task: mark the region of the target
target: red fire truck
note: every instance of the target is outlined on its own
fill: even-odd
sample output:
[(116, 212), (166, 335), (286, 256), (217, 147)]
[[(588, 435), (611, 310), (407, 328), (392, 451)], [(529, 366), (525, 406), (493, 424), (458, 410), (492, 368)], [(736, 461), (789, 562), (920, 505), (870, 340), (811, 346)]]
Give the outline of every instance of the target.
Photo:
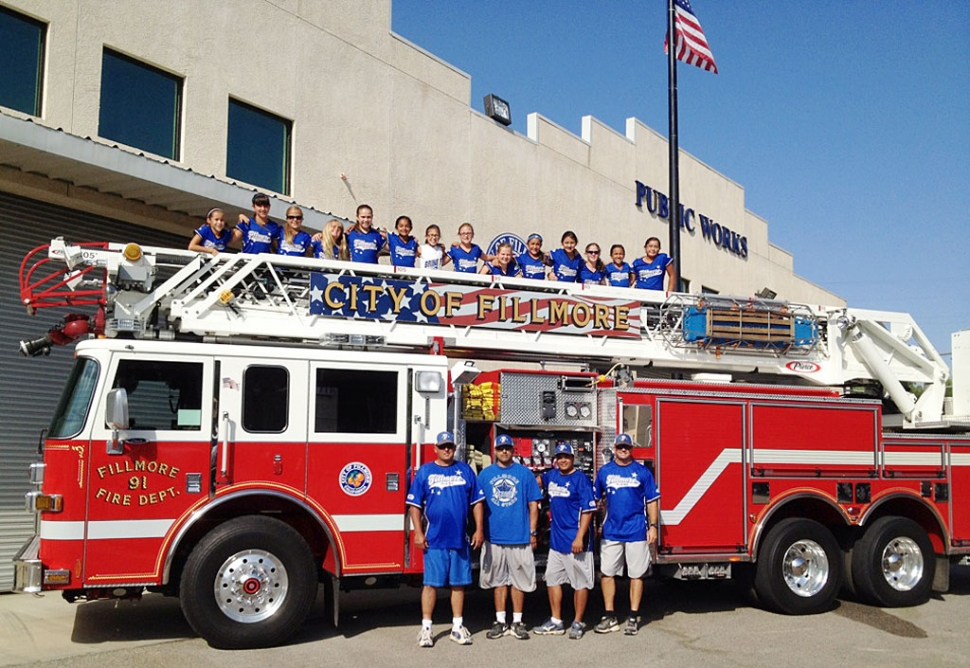
[[(550, 466), (555, 442), (572, 442), (579, 467), (590, 475), (611, 457), (610, 445), (619, 431), (635, 437), (635, 456), (653, 469), (662, 492), (657, 571), (680, 579), (748, 578), (763, 606), (787, 614), (813, 613), (829, 607), (843, 586), (881, 607), (913, 605), (948, 587), (949, 563), (970, 555), (970, 420), (965, 384), (945, 397), (949, 369), (908, 315), (794, 304), (781, 301), (683, 295), (262, 255), (207, 255), (127, 244), (71, 244), (59, 239), (24, 258), (20, 291), (26, 308), (83, 307), (41, 338), (21, 343), (24, 354), (38, 355), (76, 340), (76, 361), (43, 442), (43, 462), (32, 465), (28, 506), (39, 513), (38, 532), (16, 558), (16, 589), (25, 592), (60, 590), (67, 600), (138, 597), (146, 590), (178, 595), (190, 625), (214, 647), (263, 647), (283, 642), (304, 621), (322, 581), (336, 620), (340, 590), (398, 583), (421, 574), (423, 554), (414, 548), (404, 500), (411, 473), (431, 456), (434, 433), (452, 429), (466, 461), (487, 462), (494, 437), (503, 432), (515, 439), (517, 460), (538, 471)], [(967, 372), (967, 333), (954, 335), (954, 368)]]

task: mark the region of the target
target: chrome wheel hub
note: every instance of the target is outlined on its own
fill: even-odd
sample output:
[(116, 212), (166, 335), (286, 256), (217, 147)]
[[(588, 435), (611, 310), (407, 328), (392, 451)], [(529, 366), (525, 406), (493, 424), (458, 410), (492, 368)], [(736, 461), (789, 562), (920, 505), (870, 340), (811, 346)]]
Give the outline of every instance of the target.
[(783, 557), (782, 572), (785, 582), (791, 591), (802, 597), (810, 597), (818, 594), (824, 587), (829, 579), (830, 567), (828, 558), (823, 548), (815, 541), (804, 539), (794, 543), (788, 548)]
[(263, 550), (245, 550), (232, 555), (223, 563), (216, 575), (214, 586), (214, 593), (218, 608), (229, 618), (240, 623), (254, 623), (272, 616), (279, 608), (285, 599), (288, 587), (288, 578), (285, 568), (276, 556)]
[(881, 561), (882, 574), (888, 584), (897, 591), (911, 591), (922, 579), (924, 571), (924, 562), (922, 553), (917, 543), (910, 538), (902, 536), (889, 541), (882, 552)]

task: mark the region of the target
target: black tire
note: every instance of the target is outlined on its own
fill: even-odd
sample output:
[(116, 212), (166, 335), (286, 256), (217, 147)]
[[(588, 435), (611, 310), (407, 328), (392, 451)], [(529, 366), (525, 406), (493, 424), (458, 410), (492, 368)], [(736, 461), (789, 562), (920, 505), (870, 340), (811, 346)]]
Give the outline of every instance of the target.
[(768, 609), (785, 614), (796, 615), (815, 614), (830, 609), (840, 590), (843, 578), (843, 556), (836, 540), (828, 529), (815, 521), (797, 518), (788, 518), (781, 521), (768, 532), (758, 553), (754, 585), (759, 601)]
[(862, 601), (883, 607), (904, 607), (918, 605), (926, 601), (930, 595), (935, 572), (936, 561), (932, 545), (925, 530), (913, 520), (892, 516), (878, 518), (868, 529), (854, 547), (852, 561), (852, 576), (857, 594)]
[[(205, 536), (192, 551), (183, 570), (180, 586), (181, 607), (189, 625), (215, 649), (244, 649), (270, 647), (283, 643), (303, 624), (315, 599), (317, 591), (316, 571), (311, 551), (302, 536), (290, 526), (276, 519), (258, 516), (244, 516), (224, 523)], [(239, 577), (244, 568), (247, 578)]]

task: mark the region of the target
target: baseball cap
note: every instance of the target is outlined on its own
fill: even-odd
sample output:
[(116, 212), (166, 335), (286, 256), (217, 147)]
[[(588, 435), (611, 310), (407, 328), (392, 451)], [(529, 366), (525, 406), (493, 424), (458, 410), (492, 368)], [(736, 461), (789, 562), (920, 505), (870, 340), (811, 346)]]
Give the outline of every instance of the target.
[(572, 457), (576, 456), (571, 445), (565, 442), (561, 442), (556, 445), (554, 456), (567, 455)]
[(500, 434), (495, 440), (495, 448), (497, 449), (505, 447), (514, 447), (514, 443), (512, 438), (507, 434)]
[(614, 441), (614, 447), (625, 446), (631, 448), (634, 446), (632, 439), (627, 433), (622, 433), (617, 435)]
[(448, 431), (443, 431), (438, 434), (436, 440), (436, 447), (440, 447), (447, 444), (455, 445), (454, 437), (452, 433)]

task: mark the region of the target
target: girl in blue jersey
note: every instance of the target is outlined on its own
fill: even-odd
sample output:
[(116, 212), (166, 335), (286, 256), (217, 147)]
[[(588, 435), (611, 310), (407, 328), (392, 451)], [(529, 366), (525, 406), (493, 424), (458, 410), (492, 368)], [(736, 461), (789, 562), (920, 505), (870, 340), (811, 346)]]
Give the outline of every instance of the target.
[(414, 267), (417, 253), (418, 243), (411, 235), (412, 225), (411, 219), (407, 216), (398, 216), (395, 226), (396, 235), (388, 235), (387, 242), (390, 253), (392, 265), (396, 267)]
[(633, 272), (629, 264), (625, 262), (625, 248), (620, 244), (611, 245), (610, 254), (612, 262), (606, 266), (607, 281), (609, 285), (616, 287), (630, 287), (632, 282)]
[(584, 285), (601, 285), (605, 283), (606, 279), (606, 271), (605, 266), (601, 259), (601, 250), (598, 244), (591, 243), (586, 246), (585, 251), (586, 260), (580, 268), (578, 275), (578, 281)]
[(520, 275), (520, 269), (513, 256), (513, 251), (511, 243), (503, 242), (496, 248), (496, 254), (491, 261), (486, 263), (481, 269), (479, 273), (497, 276), (515, 277)]
[(527, 251), (519, 255), (516, 260), (520, 268), (522, 277), (540, 280), (545, 280), (546, 276), (546, 268), (551, 262), (548, 256), (542, 250), (542, 236), (536, 233), (532, 233), (528, 238), (526, 243)]
[(472, 243), (474, 232), (473, 225), (464, 222), (459, 228), (459, 242), (451, 247), (447, 252), (454, 263), (456, 271), (466, 273), (478, 273), (478, 260), (491, 261), (491, 256), (485, 254), (477, 244)]
[(673, 269), (671, 257), (660, 252), (661, 245), (659, 239), (655, 237), (649, 237), (645, 244), (645, 256), (634, 261), (632, 268), (636, 278), (636, 288), (651, 290), (664, 290), (664, 275), (668, 276), (671, 284), (669, 289), (673, 292)]
[(302, 210), (296, 206), (290, 206), (286, 212), (286, 223), (281, 229), (277, 239), (277, 254), (281, 255), (303, 257), (311, 247), (312, 239), (310, 235), (302, 230), (304, 216)]
[(206, 224), (194, 231), (193, 237), (188, 245), (188, 249), (198, 252), (208, 253), (214, 256), (226, 250), (233, 236), (233, 232), (227, 229), (223, 210), (219, 208), (211, 208), (207, 214)]
[(341, 260), (346, 261), (350, 259), (347, 241), (342, 222), (336, 219), (332, 219), (326, 223), (323, 232), (314, 236), (311, 245), (313, 257), (320, 259)]
[(562, 248), (554, 250), (550, 255), (552, 263), (552, 272), (548, 275), (549, 280), (564, 282), (577, 282), (579, 270), (583, 262), (582, 257), (576, 249), (579, 240), (573, 231), (566, 231), (561, 238)]
[(275, 242), (280, 234), (280, 225), (269, 219), (270, 201), (268, 196), (262, 193), (258, 193), (253, 196), (252, 201), (254, 215), (248, 218), (242, 213), (239, 217), (239, 222), (233, 232), (233, 241), (242, 241), (242, 253), (252, 254), (271, 253)]
[(378, 256), (386, 241), (386, 235), (379, 230), (373, 228), (373, 210), (369, 205), (363, 204), (357, 207), (356, 218), (356, 223), (348, 229), (347, 236), (352, 261), (373, 264), (378, 264)]

